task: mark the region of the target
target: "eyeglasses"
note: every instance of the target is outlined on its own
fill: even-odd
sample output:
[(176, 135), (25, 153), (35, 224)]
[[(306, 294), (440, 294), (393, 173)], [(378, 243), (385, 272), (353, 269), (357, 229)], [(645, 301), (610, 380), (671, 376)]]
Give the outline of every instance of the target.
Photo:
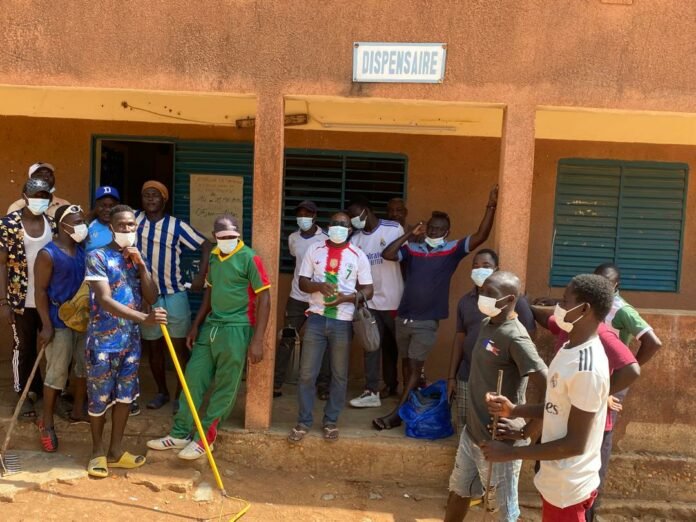
[(62, 215), (59, 221), (60, 224), (66, 216), (83, 212), (83, 209), (78, 205), (70, 205)]

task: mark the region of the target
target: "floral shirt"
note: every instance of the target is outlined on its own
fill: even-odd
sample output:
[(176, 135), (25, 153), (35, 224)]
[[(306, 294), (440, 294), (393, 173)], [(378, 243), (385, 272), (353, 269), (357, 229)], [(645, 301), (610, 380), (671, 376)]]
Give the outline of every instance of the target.
[[(0, 220), (0, 250), (7, 251), (7, 299), (14, 312), (23, 315), (28, 284), (28, 269), (24, 243), (24, 230), (22, 224), (22, 210), (9, 213)], [(56, 234), (56, 227), (53, 218), (45, 216), (51, 228), (52, 233)]]
[[(110, 247), (106, 247), (93, 250), (87, 254), (86, 263), (86, 281), (103, 281), (108, 282), (111, 292), (111, 297), (120, 304), (136, 310), (141, 310), (142, 304), (141, 284), (138, 269), (130, 260), (126, 260), (121, 252)], [(140, 339), (140, 331), (137, 323), (112, 314), (102, 308), (96, 298), (93, 290), (90, 290), (90, 318), (87, 335), (87, 348), (97, 352), (119, 352), (127, 348), (134, 339)]]

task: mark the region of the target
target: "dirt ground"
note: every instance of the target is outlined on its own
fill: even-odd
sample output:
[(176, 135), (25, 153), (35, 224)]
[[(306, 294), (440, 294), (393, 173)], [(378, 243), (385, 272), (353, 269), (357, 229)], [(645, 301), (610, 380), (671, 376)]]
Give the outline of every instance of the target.
[[(428, 522), (442, 520), (447, 492), (430, 488), (401, 487), (397, 484), (376, 484), (338, 480), (301, 473), (286, 473), (236, 467), (228, 462), (218, 462), (228, 494), (247, 500), (251, 504), (249, 510), (242, 520), (271, 522), (280, 521), (395, 522)], [(209, 520), (228, 520), (246, 505), (240, 501), (222, 498), (214, 487), (211, 501), (198, 502), (192, 498), (195, 491), (187, 493), (164, 490), (157, 492), (146, 486), (135, 484), (123, 470), (114, 470), (107, 479), (85, 479), (47, 484), (42, 489), (18, 494), (14, 502), (2, 504), (0, 510), (3, 521), (65, 521), (97, 519), (101, 522), (139, 519), (144, 521)], [(69, 449), (74, 457), (86, 459), (85, 448), (75, 447)], [(214, 486), (213, 474), (204, 470), (201, 480)], [(480, 508), (474, 508), (470, 521), (483, 520)], [(521, 520), (539, 520), (538, 516), (532, 511)]]

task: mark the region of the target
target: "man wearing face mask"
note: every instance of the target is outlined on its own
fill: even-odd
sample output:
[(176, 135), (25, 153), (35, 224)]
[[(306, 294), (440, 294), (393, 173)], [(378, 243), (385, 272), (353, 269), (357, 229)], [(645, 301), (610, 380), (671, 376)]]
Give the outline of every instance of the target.
[[(186, 339), (187, 347), (193, 351), (185, 375), (195, 407), (199, 410), (205, 396), (210, 392), (207, 406), (201, 422), (211, 449), (216, 438), (218, 425), (227, 418), (234, 406), (247, 356), (250, 364), (258, 364), (263, 358), (263, 341), (270, 313), (269, 280), (260, 257), (241, 241), (240, 227), (236, 216), (224, 215), (215, 220), (213, 232), (218, 244), (211, 253), (209, 267), (206, 277), (206, 289), (201, 307)], [(195, 427), (188, 403), (181, 397), (181, 408), (174, 418), (174, 424), (169, 434), (162, 438), (148, 441), (148, 447), (155, 450), (181, 449), (177, 456), (185, 460), (194, 460), (205, 456), (205, 451), (197, 432), (191, 437)]]
[[(49, 192), (52, 196), (50, 203), (45, 212), (48, 216), (53, 217), (58, 207), (69, 204), (69, 202), (56, 196), (55, 195), (55, 168), (50, 163), (38, 162), (29, 166), (28, 173), (29, 179), (36, 179), (44, 181), (50, 186)], [(24, 199), (19, 199), (12, 204), (8, 209), (7, 214), (21, 209), (25, 207), (26, 203)]]
[[(520, 403), (524, 403), (528, 377), (543, 392), (546, 385), (546, 366), (540, 357), (527, 331), (517, 318), (515, 306), (520, 294), (521, 285), (518, 277), (511, 273), (498, 271), (489, 276), (483, 283), (478, 295), (478, 309), (487, 317), (482, 324), (472, 352), (471, 370), (467, 392), (467, 411), (466, 426), (461, 435), (454, 468), (450, 478), (449, 488), (450, 492), (445, 520), (450, 522), (463, 520), (468, 510), (471, 498), (479, 498), (485, 493), (484, 486), (487, 482), (488, 465), (479, 446), (490, 438), (490, 418), (485, 398), (487, 392), (496, 389), (499, 369), (503, 371), (502, 386), (503, 394), (513, 397)], [(520, 514), (518, 503), (517, 489), (521, 460), (493, 466), (490, 482), (499, 510), (498, 519), (507, 522), (515, 522)], [(524, 431), (518, 440), (506, 440), (505, 445), (528, 445), (527, 435)]]
[[(456, 393), (457, 411), (457, 422), (460, 430), (464, 427), (466, 419), (466, 390), (470, 373), (472, 352), (483, 321), (486, 316), (480, 311), (478, 306), (479, 292), (486, 279), (499, 269), (499, 263), (498, 254), (492, 249), (480, 249), (474, 257), (472, 265), (471, 278), (474, 283), (474, 288), (460, 299), (457, 308), (457, 315), (456, 332), (453, 345), (448, 378), (448, 395), (451, 401)], [(535, 329), (534, 317), (525, 295), (520, 295), (515, 306), (515, 311), (520, 322), (531, 336)]]
[[(41, 320), (36, 309), (35, 296), (34, 265), (39, 251), (52, 240), (56, 228), (53, 219), (44, 215), (52, 199), (49, 183), (39, 179), (30, 179), (25, 183), (23, 191), (24, 207), (5, 216), (0, 222), (0, 320), (11, 326), (14, 340), (12, 363), (14, 390), (20, 395), (26, 384), (37, 356), (36, 350), (38, 333), (41, 328)], [(31, 390), (21, 412), (24, 418), (35, 418), (34, 403), (42, 393), (42, 378), (39, 370), (31, 384)]]
[(120, 194), (116, 188), (108, 186), (100, 186), (95, 192), (95, 207), (93, 211), (94, 218), (89, 225), (89, 235), (85, 246), (88, 252), (95, 249), (104, 247), (111, 243), (113, 236), (110, 227), (110, 210), (120, 202)]
[(585, 512), (592, 506), (600, 483), (599, 472), (601, 465), (600, 455), (610, 388), (609, 364), (597, 331), (612, 307), (613, 289), (608, 280), (598, 275), (583, 274), (574, 277), (565, 290), (562, 300), (554, 314), (559, 328), (568, 333), (568, 341), (556, 354), (549, 367), (545, 401), (540, 404), (515, 404), (506, 396), (487, 393), (486, 400), (490, 415), (543, 419), (541, 444), (523, 447), (511, 447), (496, 441), (487, 441), (481, 445), (486, 459), (492, 462), (506, 462), (518, 459), (541, 461), (541, 468), (533, 480), (543, 499), (542, 521), (585, 520)]
[[(295, 267), (290, 294), (286, 303), (285, 316), (285, 323), (276, 352), (273, 396), (278, 397), (282, 395), (282, 389), (299, 334), (306, 319), (305, 313), (309, 306), (309, 295), (299, 289), (299, 271), (304, 256), (310, 246), (317, 242), (325, 242), (328, 236), (316, 223), (317, 213), (317, 206), (313, 201), (304, 200), (295, 208), (298, 229), (288, 237), (288, 246), (290, 254), (295, 258)], [(324, 356), (322, 367), (318, 380), (318, 393), (320, 397), (327, 396), (330, 379), (328, 356)]]
[[(144, 183), (141, 193), (143, 210), (136, 212), (136, 220), (138, 225), (136, 245), (152, 268), (152, 274), (158, 286), (159, 296), (155, 305), (167, 309), (170, 335), (181, 364), (184, 369), (190, 355), (185, 345), (185, 339), (191, 324), (191, 314), (188, 296), (180, 267), (182, 249), (201, 250), (200, 270), (198, 275), (191, 284), (192, 291), (202, 291), (204, 278), (208, 264), (211, 245), (204, 236), (182, 220), (165, 213), (165, 207), (169, 197), (168, 187), (157, 181), (151, 180)], [(154, 398), (146, 404), (148, 409), (158, 409), (168, 403), (170, 398), (166, 380), (165, 361), (166, 348), (160, 328), (156, 326), (142, 328), (142, 338), (145, 342), (149, 353), (149, 363), (158, 391)], [(178, 410), (179, 402), (174, 400), (173, 407), (174, 414)], [(177, 397), (181, 386), (177, 381)]]
[[(118, 205), (111, 210), (111, 227), (114, 239), (108, 246), (88, 252), (86, 260), (86, 280), (90, 287), (90, 317), (87, 334), (85, 357), (87, 376), (88, 409), (92, 436), (92, 451), (87, 471), (90, 476), (101, 478), (108, 476), (108, 467), (130, 469), (142, 466), (145, 462), (145, 456), (131, 454), (122, 448), (122, 439), (132, 404), (140, 394), (138, 374), (141, 351), (140, 326), (167, 324), (167, 311), (161, 308), (153, 308), (150, 313), (143, 312), (147, 305), (153, 305), (157, 298), (157, 287), (146, 263), (135, 245), (137, 228), (134, 211), (126, 205)], [(112, 409), (112, 429), (108, 450), (103, 440), (106, 411)]]
[[(381, 255), (385, 260), (405, 262), (406, 276), (404, 290), (400, 303), (396, 320), (396, 339), (403, 370), (404, 386), (399, 405), (387, 415), (373, 420), (373, 425), (377, 430), (390, 429), (402, 424), (397, 410), (408, 398), (408, 393), (417, 386), (427, 357), (435, 343), (440, 320), (448, 317), (450, 281), (460, 262), (469, 252), (485, 242), (491, 232), (497, 204), (498, 190), (496, 185), (490, 193), (485, 213), (477, 232), (461, 240), (446, 240), (450, 230), (450, 219), (446, 213), (434, 211), (426, 226), (421, 222), (411, 231), (404, 234), (385, 248)], [(420, 243), (414, 240), (425, 233), (424, 241)]]
[(74, 402), (70, 420), (85, 422), (84, 403), (86, 392), (86, 374), (84, 357), (85, 347), (85, 335), (70, 328), (59, 318), (58, 311), (60, 305), (70, 300), (78, 291), (85, 277), (85, 251), (83, 245), (88, 233), (82, 209), (75, 205), (65, 205), (58, 208), (55, 214), (58, 231), (56, 238), (39, 251), (34, 268), (36, 305), (42, 324), (39, 340), (39, 345), (45, 345), (46, 367), (43, 395), (43, 415), (38, 424), (43, 451), (54, 452), (58, 447), (58, 440), (54, 426), (54, 412), (57, 399), (67, 383), (71, 362), (73, 363)]
[[(380, 332), (380, 349), (372, 352), (365, 352), (364, 359), (365, 377), (366, 381), (363, 393), (349, 402), (352, 407), (362, 408), (382, 406), (380, 399), (397, 394), (398, 380), (398, 351), (395, 338), (395, 316), (403, 290), (403, 282), (399, 262), (386, 260), (381, 256), (384, 248), (403, 235), (404, 231), (401, 225), (394, 221), (382, 220), (376, 217), (368, 200), (364, 197), (357, 197), (348, 205), (348, 212), (354, 232), (351, 238), (351, 243), (363, 251), (369, 259), (374, 286), (374, 295), (368, 303), (368, 307), (375, 318)], [(381, 365), (384, 389), (379, 389)]]
[(324, 354), (328, 350), (331, 369), (330, 395), (324, 409), (323, 436), (325, 441), (332, 442), (338, 439), (337, 421), (345, 401), (353, 320), (356, 300), (365, 302), (373, 296), (372, 278), (368, 259), (364, 253), (350, 244), (348, 237), (351, 230), (350, 218), (344, 211), (332, 215), (328, 232), (329, 240), (324, 243), (316, 243), (309, 248), (302, 262), (300, 270), (300, 290), (311, 294), (300, 364), (300, 375), (298, 383), (298, 422), (287, 437), (290, 442), (299, 443), (311, 428), (313, 421), (314, 386)]

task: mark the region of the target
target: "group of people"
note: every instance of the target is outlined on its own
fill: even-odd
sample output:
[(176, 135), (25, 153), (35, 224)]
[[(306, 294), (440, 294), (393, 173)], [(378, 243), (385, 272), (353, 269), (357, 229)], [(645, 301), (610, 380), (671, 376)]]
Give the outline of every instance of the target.
[[(192, 226), (164, 212), (170, 193), (165, 185), (154, 179), (143, 184), (138, 212), (123, 203), (116, 187), (103, 186), (96, 189), (94, 209), (88, 212), (55, 196), (55, 168), (47, 163), (32, 164), (20, 198), (0, 221), (0, 319), (12, 329), (14, 341), (12, 364), (14, 388), (18, 395), (31, 386), (20, 413), (27, 419), (35, 418), (43, 450), (55, 453), (59, 444), (54, 422), (59, 397), (71, 380), (73, 407), (67, 416), (70, 422), (91, 424), (92, 449), (87, 471), (93, 477), (107, 477), (109, 468), (135, 468), (145, 464), (145, 456), (132, 454), (121, 446), (128, 417), (141, 413), (137, 402), (140, 392), (138, 373), (143, 344), (147, 345), (151, 370), (158, 390), (146, 408), (159, 409), (171, 401), (165, 373), (165, 351), (162, 324), (168, 329), (177, 357), (184, 368), (195, 408), (201, 408), (204, 396), (210, 395), (203, 422), (211, 445), (215, 438), (218, 424), (231, 413), (247, 358), (253, 365), (263, 359), (263, 340), (270, 312), (269, 279), (260, 258), (242, 241), (240, 224), (235, 216), (221, 215), (211, 224), (215, 245)], [(154, 449), (178, 448), (181, 459), (196, 459), (204, 454), (202, 443), (197, 437), (189, 404), (175, 399), (172, 403), (174, 422), (170, 435), (147, 444)], [(201, 271), (191, 283), (183, 282), (180, 262), (183, 249), (201, 252)], [(203, 305), (192, 323), (187, 290), (204, 290)], [(46, 353), (46, 372), (28, 382), (39, 353)], [(111, 409), (112, 428), (108, 443), (104, 439), (105, 415)], [(34, 404), (43, 396), (43, 409), (38, 419)]]
[[(288, 435), (290, 443), (300, 443), (312, 427), (315, 396), (326, 401), (321, 426), (325, 441), (339, 440), (338, 418), (347, 401), (348, 366), (356, 306), (367, 305), (380, 331), (380, 348), (364, 354), (365, 391), (348, 402), (353, 408), (380, 407), (383, 399), (397, 395), (393, 410), (372, 420), (374, 429), (385, 430), (400, 426), (399, 408), (424, 381), (425, 363), (435, 344), (440, 321), (449, 317), (449, 284), (462, 259), (475, 250), (470, 275), (474, 287), (459, 300), (447, 387), (461, 432), (445, 519), (463, 520), (472, 501), (487, 493), (497, 507), (500, 520), (518, 519), (517, 485), (522, 459), (540, 461), (535, 483), (544, 500), (545, 520), (591, 520), (606, 474), (612, 442), (612, 429), (626, 391), (662, 344), (652, 329), (619, 294), (620, 274), (613, 264), (600, 265), (593, 274), (579, 274), (568, 284), (561, 300), (539, 299), (530, 304), (515, 273), (501, 271), (497, 252), (487, 248), (476, 251), (489, 237), (497, 208), (498, 188), (492, 189), (478, 230), (460, 240), (450, 239), (450, 216), (435, 210), (426, 223), (407, 224), (408, 211), (402, 198), (389, 201), (387, 220), (378, 217), (368, 199), (357, 196), (344, 210), (332, 214), (326, 232), (317, 224), (318, 208), (313, 201), (303, 201), (295, 208), (298, 230), (287, 238), (296, 263), (276, 358), (273, 396), (280, 396), (294, 349), (300, 349), (297, 422)], [(32, 387), (21, 414), (35, 418), (34, 403), (43, 395), (43, 409), (37, 423), (43, 449), (52, 452), (59, 446), (53, 419), (58, 398), (70, 379), (74, 393), (70, 422), (90, 422), (93, 445), (88, 471), (94, 477), (107, 477), (109, 467), (135, 468), (146, 461), (121, 447), (128, 416), (138, 414), (139, 367), (142, 345), (146, 345), (157, 394), (146, 406), (157, 410), (171, 401), (174, 418), (171, 433), (147, 443), (152, 450), (177, 450), (181, 459), (197, 459), (204, 455), (188, 403), (170, 395), (166, 379), (162, 324), (167, 326), (197, 409), (210, 394), (203, 419), (207, 442), (212, 446), (220, 423), (232, 410), (246, 362), (257, 363), (264, 357), (263, 342), (270, 311), (270, 282), (261, 259), (243, 242), (237, 217), (223, 214), (212, 223), (214, 243), (185, 222), (164, 212), (170, 195), (166, 186), (155, 180), (143, 184), (138, 212), (123, 203), (115, 187), (98, 187), (90, 213), (55, 196), (55, 168), (44, 162), (32, 165), (20, 199), (0, 222), (0, 320), (11, 326), (14, 339), (12, 363), (15, 392)], [(85, 332), (74, 326), (62, 308), (89, 287), (89, 320)], [(534, 342), (536, 324), (556, 335), (556, 353), (548, 367), (539, 355)], [(182, 280), (181, 249), (201, 252), (201, 271), (189, 285)], [(27, 383), (39, 346), (46, 348), (46, 376)], [(202, 306), (192, 322), (187, 290), (204, 291)], [(524, 404), (528, 380), (546, 396), (542, 404)], [(112, 431), (108, 445), (103, 439), (106, 411), (112, 409)], [(627, 346), (635, 337), (640, 345), (635, 357)], [(499, 372), (503, 372), (501, 394), (495, 393)]]
[[(612, 263), (598, 266), (593, 274), (579, 274), (568, 285), (561, 300), (542, 298), (529, 303), (517, 275), (502, 271), (496, 251), (484, 247), (474, 254), (471, 270), (472, 290), (459, 299), (447, 387), (450, 401), (456, 404), (456, 420), (462, 432), (450, 483), (445, 521), (463, 520), (470, 505), (486, 493), (500, 520), (515, 521), (520, 515), (517, 492), (522, 459), (537, 460), (538, 471), (535, 482), (544, 499), (544, 520), (592, 520), (608, 469), (614, 423), (628, 388), (640, 375), (640, 368), (662, 347), (659, 339), (640, 314), (619, 295), (620, 272)], [(450, 282), (461, 260), (487, 240), (493, 224), (497, 202), (497, 188), (492, 190), (478, 231), (460, 240), (449, 240), (450, 218), (443, 212), (433, 212), (428, 222), (408, 226), (405, 202), (397, 198), (388, 202), (387, 219), (379, 219), (366, 198), (354, 198), (344, 211), (332, 215), (326, 233), (317, 224), (317, 205), (303, 200), (296, 208), (298, 230), (289, 236), (289, 250), (297, 261), (286, 309), (286, 323), (277, 349), (274, 396), (280, 396), (293, 350), (301, 347), (298, 384), (298, 418), (287, 440), (299, 444), (312, 428), (314, 396), (326, 400), (322, 422), (323, 438), (328, 441), (338, 440), (337, 420), (346, 400), (348, 361), (355, 307), (366, 302), (379, 328), (381, 345), (378, 351), (364, 351), (365, 385), (363, 393), (348, 402), (355, 408), (379, 407), (384, 398), (400, 395), (393, 411), (372, 421), (375, 430), (391, 429), (402, 424), (398, 411), (412, 390), (423, 385), (424, 365), (436, 339), (439, 321), (448, 317)], [(549, 366), (539, 357), (534, 340), (537, 324), (555, 335), (555, 355)], [(546, 397), (541, 405), (524, 404), (528, 380)], [(640, 345), (635, 357), (627, 345), (635, 338)], [(496, 394), (499, 371), (503, 374), (501, 395)], [(398, 364), (401, 359), (402, 390), (399, 395)], [(488, 477), (489, 462), (495, 463)]]

